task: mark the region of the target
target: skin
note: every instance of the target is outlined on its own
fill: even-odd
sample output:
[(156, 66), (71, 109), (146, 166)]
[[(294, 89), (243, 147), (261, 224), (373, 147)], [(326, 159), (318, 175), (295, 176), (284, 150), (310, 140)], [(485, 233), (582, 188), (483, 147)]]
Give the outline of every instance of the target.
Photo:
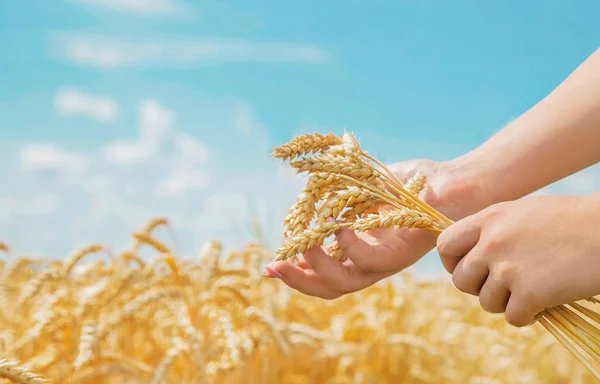
[(445, 268), (451, 273), (455, 286), (463, 292), (477, 296), (483, 309), (491, 313), (505, 313), (507, 322), (517, 327), (526, 326), (533, 322), (537, 314), (548, 308), (594, 296), (600, 292), (600, 203), (600, 193), (588, 196), (546, 196), (528, 197), (515, 201), (499, 203), (487, 208), (452, 225), (439, 236), (437, 246)]
[[(600, 236), (590, 235), (598, 225), (587, 214), (599, 197), (530, 197), (515, 201), (541, 188), (592, 165), (600, 160), (600, 51), (597, 50), (554, 90), (537, 104), (476, 149), (456, 159), (439, 163), (426, 160), (417, 160), (393, 165), (394, 172), (402, 180), (407, 180), (419, 169), (428, 176), (428, 187), (422, 198), (456, 223), (437, 239), (426, 231), (405, 229), (388, 229), (366, 234), (339, 230), (335, 237), (349, 259), (344, 265), (328, 257), (325, 249), (315, 247), (304, 254), (299, 266), (284, 262), (270, 263), (264, 276), (279, 278), (290, 287), (309, 295), (330, 299), (363, 289), (412, 265), (437, 245), (442, 261), (453, 277), (456, 285), (475, 294), (483, 294), (482, 307), (495, 313), (506, 311), (507, 321), (516, 326), (526, 325), (543, 306), (562, 304), (582, 295), (592, 296), (600, 292), (600, 288), (586, 280), (572, 282), (595, 271), (599, 252), (595, 252)], [(483, 277), (486, 273), (494, 279), (488, 290)], [(531, 284), (524, 284), (530, 276)], [(507, 299), (507, 290), (513, 293)]]

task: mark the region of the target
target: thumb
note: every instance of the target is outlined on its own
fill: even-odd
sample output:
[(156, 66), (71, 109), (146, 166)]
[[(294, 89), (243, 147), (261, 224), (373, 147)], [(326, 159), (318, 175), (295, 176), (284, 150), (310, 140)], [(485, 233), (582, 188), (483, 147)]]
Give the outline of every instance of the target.
[(449, 273), (453, 273), (457, 265), (464, 256), (476, 245), (479, 240), (481, 231), (481, 226), (477, 216), (471, 216), (456, 222), (444, 231), (438, 236), (436, 244), (438, 253), (445, 268)]

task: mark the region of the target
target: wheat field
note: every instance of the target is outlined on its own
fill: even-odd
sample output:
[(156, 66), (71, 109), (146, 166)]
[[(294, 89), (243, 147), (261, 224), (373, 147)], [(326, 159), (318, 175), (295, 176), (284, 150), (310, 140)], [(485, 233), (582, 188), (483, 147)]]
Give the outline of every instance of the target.
[[(7, 256), (1, 265), (0, 296), (0, 382), (35, 383), (287, 383), (291, 384), (442, 383), (492, 384), (497, 383), (594, 383), (586, 369), (539, 324), (524, 328), (515, 328), (507, 324), (501, 315), (490, 315), (480, 308), (477, 299), (459, 292), (447, 281), (420, 281), (403, 272), (397, 280), (388, 279), (362, 291), (329, 301), (306, 296), (291, 290), (280, 281), (262, 277), (262, 265), (275, 256), (258, 243), (250, 243), (245, 248), (225, 254), (220, 241), (209, 242), (194, 258), (180, 258), (171, 251), (168, 239), (160, 230), (169, 225), (164, 218), (157, 218), (133, 235), (131, 248), (116, 255), (99, 245), (93, 244), (76, 251), (63, 260), (32, 259), (10, 255), (8, 246), (0, 246)], [(140, 258), (144, 247), (155, 255), (149, 260)]]

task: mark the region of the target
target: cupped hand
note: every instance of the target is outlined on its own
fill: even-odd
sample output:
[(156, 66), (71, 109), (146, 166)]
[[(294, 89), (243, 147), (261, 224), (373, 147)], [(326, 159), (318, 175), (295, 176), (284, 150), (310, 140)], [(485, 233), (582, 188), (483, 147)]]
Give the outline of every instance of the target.
[[(326, 248), (315, 246), (299, 257), (299, 263), (295, 264), (287, 261), (269, 263), (264, 275), (268, 277), (279, 278), (290, 287), (308, 295), (329, 299), (334, 299), (346, 294), (361, 290), (414, 264), (436, 246), (436, 236), (425, 230), (404, 228), (392, 229), (380, 229), (368, 233), (356, 232), (343, 227), (335, 233), (336, 240), (347, 259), (342, 263), (329, 256)], [(448, 163), (442, 163), (426, 160), (415, 160), (395, 164), (389, 167), (403, 183), (420, 171), (427, 177), (427, 184), (419, 197), (451, 219), (456, 220), (479, 210), (477, 192), (459, 177), (455, 169)]]
[(437, 243), (438, 250), (445, 268), (452, 274), (455, 287), (466, 293), (478, 296), (483, 309), (491, 313), (504, 313), (508, 323), (518, 327), (529, 325), (535, 320), (535, 316), (546, 309), (591, 297), (600, 293), (600, 195), (582, 196), (537, 196), (493, 205), (452, 225), (439, 236)]

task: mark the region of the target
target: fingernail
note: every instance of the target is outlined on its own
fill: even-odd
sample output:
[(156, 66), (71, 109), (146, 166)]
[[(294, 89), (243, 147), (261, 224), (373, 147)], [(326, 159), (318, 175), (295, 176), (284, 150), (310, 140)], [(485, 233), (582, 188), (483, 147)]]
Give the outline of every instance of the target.
[(262, 275), (265, 277), (270, 278), (274, 278), (269, 271), (265, 270), (266, 271), (263, 271)]
[(328, 222), (333, 223), (337, 223), (337, 220), (335, 218), (331, 217), (330, 216), (327, 220)]
[(283, 276), (280, 272), (275, 269), (271, 267), (267, 266), (266, 269), (272, 276), (267, 276), (270, 277), (275, 277), (281, 279), (283, 278)]

